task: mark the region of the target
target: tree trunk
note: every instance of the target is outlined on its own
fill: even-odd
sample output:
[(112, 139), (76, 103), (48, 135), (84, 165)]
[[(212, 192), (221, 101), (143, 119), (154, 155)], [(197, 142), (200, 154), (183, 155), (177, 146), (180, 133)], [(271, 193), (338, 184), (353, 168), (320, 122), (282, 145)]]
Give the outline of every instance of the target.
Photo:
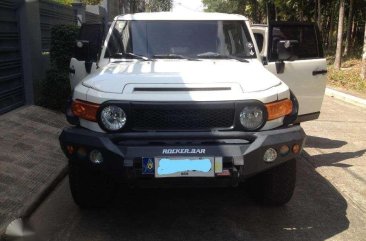
[(354, 0), (350, 0), (350, 4), (348, 17), (347, 22), (347, 30), (346, 39), (345, 48), (343, 56), (347, 56), (349, 51), (351, 38), (352, 23), (353, 15), (353, 6)]
[(299, 14), (300, 16), (299, 21), (302, 22), (304, 21), (304, 15), (303, 8), (304, 10), (303, 5), (303, 0), (301, 0), (300, 5)]
[(319, 28), (320, 29), (322, 29), (321, 14), (321, 0), (318, 0), (317, 3), (318, 4), (317, 9), (318, 10), (317, 13), (317, 20)]
[(337, 40), (336, 55), (335, 59), (334, 68), (338, 70), (341, 68), (342, 44), (343, 38), (343, 34), (344, 16), (344, 10), (345, 4), (344, 0), (340, 0), (339, 12), (338, 27)]
[(365, 22), (365, 26), (364, 41), (363, 51), (362, 60), (361, 77), (364, 80), (366, 80), (366, 24)]
[(334, 17), (334, 13), (333, 9), (331, 9), (330, 24), (329, 30), (328, 41), (328, 50), (332, 48), (333, 44), (333, 39), (334, 23), (335, 19)]
[(356, 16), (354, 14), (353, 21), (352, 31), (351, 40), (351, 46), (354, 47), (355, 45), (356, 35), (357, 31), (358, 23), (356, 20)]

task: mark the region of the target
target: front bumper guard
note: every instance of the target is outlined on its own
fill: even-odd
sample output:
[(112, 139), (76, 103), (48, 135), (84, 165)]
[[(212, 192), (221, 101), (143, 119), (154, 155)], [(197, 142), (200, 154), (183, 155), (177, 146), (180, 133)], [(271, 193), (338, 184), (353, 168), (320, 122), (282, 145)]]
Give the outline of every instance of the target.
[[(93, 165), (89, 160), (80, 160), (76, 154), (68, 152), (67, 146), (72, 146), (76, 148), (82, 147), (89, 151), (96, 149), (100, 150), (104, 157), (104, 161), (101, 165), (109, 172), (121, 177), (121, 172), (126, 174), (123, 177), (131, 176), (126, 170), (136, 168), (136, 162), (141, 162), (141, 157), (155, 157), (168, 156), (162, 153), (164, 149), (205, 149), (204, 154), (196, 153), (174, 154), (169, 156), (222, 157), (232, 162), (232, 167), (239, 170), (240, 177), (248, 177), (272, 168), (298, 156), (300, 154), (291, 152), (284, 156), (278, 155), (277, 159), (271, 163), (267, 163), (263, 161), (264, 152), (269, 148), (274, 148), (278, 151), (282, 145), (287, 145), (291, 149), (293, 145), (298, 144), (303, 147), (306, 135), (300, 125), (295, 125), (289, 127), (267, 131), (253, 132), (216, 131), (208, 132), (136, 132), (107, 134), (94, 132), (80, 127), (68, 127), (63, 130), (59, 138), (61, 146), (69, 160), (76, 160), (82, 162), (87, 165)], [(132, 176), (136, 175), (136, 169), (135, 172)]]

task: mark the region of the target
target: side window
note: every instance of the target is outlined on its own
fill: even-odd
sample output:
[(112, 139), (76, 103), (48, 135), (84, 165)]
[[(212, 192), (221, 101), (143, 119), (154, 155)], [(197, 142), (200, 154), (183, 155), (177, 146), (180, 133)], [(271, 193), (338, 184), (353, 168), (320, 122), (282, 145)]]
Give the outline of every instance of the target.
[(283, 25), (280, 24), (271, 26), (270, 31), (270, 40), (271, 38), (269, 49), (269, 60), (274, 61), (278, 60), (277, 49), (277, 45), (279, 41), (288, 40), (295, 41), (299, 44), (296, 47), (296, 59), (301, 60), (319, 58), (323, 57), (323, 53), (321, 43), (317, 40), (320, 40), (317, 29), (315, 25), (307, 25), (303, 24), (295, 25), (290, 24), (288, 25), (285, 24)]
[(243, 55), (248, 56), (253, 56), (254, 58), (255, 53), (253, 50), (253, 45), (251, 41), (249, 41), (248, 36), (247, 30), (241, 25), (235, 22), (232, 22), (228, 21), (223, 23), (223, 30), (225, 37), (225, 46), (228, 52), (228, 54), (238, 56), (245, 54)]
[(262, 53), (264, 41), (264, 37), (263, 34), (259, 33), (254, 33), (254, 35), (258, 48), (260, 53)]
[(126, 52), (131, 52), (131, 47), (132, 49), (130, 34), (129, 25), (127, 21), (117, 21), (112, 31), (110, 38), (108, 42), (108, 47), (106, 52), (105, 57), (110, 57), (116, 54)]

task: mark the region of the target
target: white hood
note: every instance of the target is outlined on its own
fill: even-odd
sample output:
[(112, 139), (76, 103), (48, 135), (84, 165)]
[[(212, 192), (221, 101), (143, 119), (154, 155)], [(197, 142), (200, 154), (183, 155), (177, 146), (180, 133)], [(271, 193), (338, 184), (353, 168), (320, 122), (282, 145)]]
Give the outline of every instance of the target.
[(180, 60), (133, 61), (122, 61), (111, 63), (101, 68), (95, 73), (90, 75), (83, 80), (83, 85), (102, 92), (113, 93), (127, 93), (132, 89), (138, 87), (151, 87), (153, 86), (166, 88), (173, 87), (198, 87), (202, 88), (223, 87), (240, 87), (234, 89), (243, 93), (255, 92), (266, 90), (281, 84), (280, 80), (272, 74), (266, 70), (258, 60), (255, 59), (248, 62), (241, 62), (234, 60), (200, 60), (196, 61)]

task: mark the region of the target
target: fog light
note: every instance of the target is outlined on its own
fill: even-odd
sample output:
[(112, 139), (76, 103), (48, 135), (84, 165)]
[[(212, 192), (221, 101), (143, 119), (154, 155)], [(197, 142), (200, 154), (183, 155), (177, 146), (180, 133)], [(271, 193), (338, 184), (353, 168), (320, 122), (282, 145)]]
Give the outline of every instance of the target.
[(264, 154), (263, 159), (266, 162), (271, 162), (275, 161), (275, 160), (277, 157), (277, 153), (275, 149), (271, 148), (270, 148), (266, 150)]
[(91, 162), (95, 164), (99, 164), (103, 162), (103, 157), (101, 152), (97, 150), (92, 150), (90, 153), (89, 157)]
[(68, 154), (72, 155), (73, 154), (75, 150), (74, 146), (70, 145), (67, 145), (66, 147)]
[(283, 145), (282, 147), (281, 145), (279, 152), (281, 156), (284, 156), (288, 154), (290, 150), (290, 149), (287, 145)]
[(77, 154), (80, 159), (88, 158), (87, 157), (87, 152), (85, 148), (81, 147), (77, 150)]
[(300, 152), (301, 148), (299, 144), (295, 144), (292, 148), (292, 152), (295, 154), (298, 154)]

